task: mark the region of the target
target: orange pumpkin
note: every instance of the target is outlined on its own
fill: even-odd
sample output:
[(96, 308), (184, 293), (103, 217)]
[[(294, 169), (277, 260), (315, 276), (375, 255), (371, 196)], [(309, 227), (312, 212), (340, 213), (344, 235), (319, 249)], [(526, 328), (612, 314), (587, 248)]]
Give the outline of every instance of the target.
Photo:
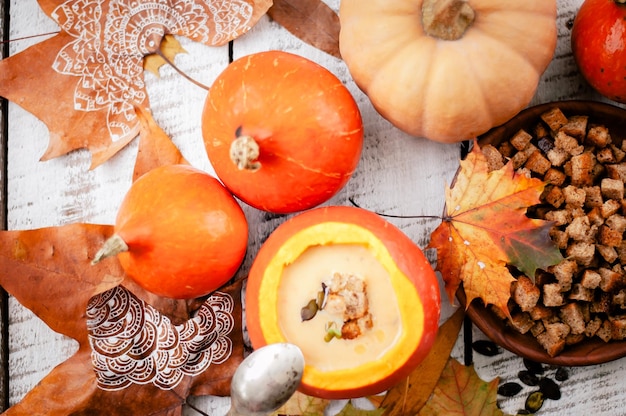
[(116, 254), (126, 274), (145, 289), (160, 296), (185, 299), (200, 297), (217, 289), (231, 279), (242, 262), (247, 248), (248, 234), (248, 225), (242, 209), (234, 198), (218, 180), (206, 173), (188, 165), (168, 165), (153, 169), (136, 180), (125, 196), (117, 214), (113, 235), (96, 255), (94, 262)]
[(300, 389), (304, 394), (329, 399), (358, 397), (379, 393), (400, 382), (425, 358), (433, 343), (437, 332), (440, 312), (440, 295), (438, 281), (432, 268), (420, 249), (400, 230), (379, 216), (361, 208), (332, 206), (318, 208), (296, 215), (279, 226), (264, 243), (251, 267), (246, 290), (246, 321), (253, 348), (285, 341), (298, 345), (303, 352), (306, 362)]
[(556, 0), (366, 0), (342, 0), (340, 4), (340, 51), (355, 82), (368, 96), (379, 113), (397, 127), (409, 134), (441, 142), (457, 142), (473, 138), (506, 121), (528, 105), (535, 93), (540, 77), (551, 61), (555, 50), (557, 37), (556, 18)]
[(202, 117), (202, 132), (207, 153), (217, 175), (231, 192), (246, 203), (258, 209), (276, 213), (290, 213), (314, 207), (328, 200), (346, 184), (358, 165), (363, 141), (363, 130), (360, 112), (351, 94), (337, 77), (320, 65), (303, 57), (282, 51), (269, 51), (250, 55), (234, 61), (215, 80), (207, 97)]

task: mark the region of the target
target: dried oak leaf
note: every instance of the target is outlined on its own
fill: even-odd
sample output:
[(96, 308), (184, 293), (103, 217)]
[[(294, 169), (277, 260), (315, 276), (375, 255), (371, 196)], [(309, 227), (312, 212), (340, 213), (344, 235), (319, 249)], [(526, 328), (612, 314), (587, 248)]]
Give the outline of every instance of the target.
[(560, 252), (549, 236), (549, 231), (553, 223), (525, 216), (528, 208), (539, 203), (545, 183), (535, 178), (531, 178), (516, 172), (511, 161), (499, 170), (489, 171), (486, 158), (475, 141), (472, 151), (462, 162), (452, 187), (446, 188), (446, 204), (443, 222), (433, 231), (428, 247), (437, 249), (437, 268), (442, 274), (448, 296), (452, 301), (461, 283), (466, 294), (468, 307), (473, 299), (480, 298), (486, 304), (493, 304), (508, 315), (507, 303), (510, 298), (510, 286), (514, 279), (507, 266), (512, 265), (533, 280), (537, 269), (544, 269), (563, 260)]
[(499, 379), (495, 378), (490, 382), (486, 382), (480, 379), (472, 366), (465, 366), (451, 358), (444, 369), (432, 396), (417, 416), (446, 415), (499, 416), (503, 416), (503, 412), (497, 407), (497, 390)]
[[(219, 290), (220, 294), (227, 294), (232, 300), (233, 309), (228, 338), (218, 337), (224, 346), (232, 348), (230, 356), (221, 355), (201, 370), (181, 377), (167, 388), (158, 387), (160, 382), (144, 380), (145, 384), (130, 382), (121, 375), (111, 378), (95, 371), (94, 357), (103, 358), (95, 353), (96, 340), (103, 330), (115, 328), (125, 331), (129, 316), (161, 323), (161, 328), (172, 330), (192, 328), (191, 319), (197, 320), (195, 309), (209, 301), (214, 296), (190, 302), (163, 298), (142, 291), (125, 277), (120, 265), (114, 258), (93, 267), (90, 262), (97, 250), (114, 231), (111, 225), (71, 224), (65, 226), (19, 231), (0, 231), (0, 285), (23, 305), (37, 315), (53, 330), (76, 340), (79, 345), (77, 352), (50, 372), (19, 402), (4, 412), (5, 416), (42, 414), (51, 415), (85, 414), (134, 415), (181, 415), (186, 396), (206, 394), (228, 395), (232, 374), (243, 358), (243, 337), (241, 319), (241, 280)], [(104, 296), (112, 296), (112, 291), (126, 294), (127, 298), (135, 300), (128, 309), (111, 307), (116, 302), (104, 302), (110, 310), (124, 313), (104, 313), (98, 309), (94, 318), (95, 301)], [(129, 352), (145, 346), (148, 339), (137, 337), (124, 339), (132, 347)], [(106, 390), (101, 386), (119, 381), (127, 383), (122, 388)], [(139, 369), (152, 354), (134, 358)], [(143, 372), (144, 376), (156, 377), (152, 372)], [(122, 357), (123, 362), (130, 364), (126, 357)]]
[(0, 62), (0, 95), (19, 105), (43, 121), (49, 129), (50, 139), (42, 160), (58, 157), (76, 149), (87, 148), (92, 154), (92, 168), (102, 164), (130, 142), (139, 133), (139, 124), (135, 112), (136, 107), (149, 108), (150, 104), (143, 76), (143, 58), (158, 50), (164, 37), (168, 34), (182, 36), (210, 46), (222, 45), (248, 31), (272, 4), (272, 0), (171, 0), (166, 2), (153, 0), (139, 2), (128, 0), (106, 2), (91, 0), (39, 0), (40, 8), (59, 25), (61, 30), (58, 34)]
[(337, 58), (341, 58), (339, 47), (340, 22), (337, 13), (333, 10), (321, 0), (274, 0), (273, 4), (270, 8), (267, 13), (270, 18), (280, 24), (291, 33), (300, 39), (321, 50)]

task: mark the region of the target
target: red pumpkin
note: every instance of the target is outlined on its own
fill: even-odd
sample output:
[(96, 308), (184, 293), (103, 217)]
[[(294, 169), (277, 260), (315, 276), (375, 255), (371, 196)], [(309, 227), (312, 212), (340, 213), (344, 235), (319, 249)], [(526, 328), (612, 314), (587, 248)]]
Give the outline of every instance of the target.
[(243, 211), (237, 202), (218, 180), (206, 173), (187, 165), (167, 165), (149, 171), (134, 182), (124, 198), (118, 212), (114, 228), (114, 236), (109, 239), (93, 261), (98, 262), (103, 258), (116, 254), (126, 274), (146, 290), (164, 297), (187, 299), (203, 296), (217, 289), (231, 279), (241, 264), (247, 248), (248, 226)]
[(440, 309), (439, 285), (434, 271), (420, 249), (400, 230), (374, 213), (356, 207), (321, 207), (296, 215), (279, 226), (263, 244), (250, 270), (246, 291), (246, 312), (247, 326), (253, 347), (258, 348), (268, 344), (286, 342), (298, 345), (303, 352), (306, 362), (300, 389), (305, 394), (330, 399), (368, 396), (384, 391), (406, 378), (425, 357), (433, 344), (438, 328)]
[(267, 51), (246, 56), (230, 64), (215, 80), (207, 97), (202, 117), (202, 132), (207, 153), (217, 175), (231, 192), (246, 203), (258, 209), (276, 213), (290, 213), (314, 207), (328, 200), (345, 185), (357, 167), (362, 147), (363, 131), (360, 112), (351, 94), (337, 77), (320, 65), (303, 57), (280, 51)]
[(572, 28), (571, 45), (575, 60), (582, 75), (593, 88), (601, 94), (610, 99), (622, 103), (626, 103), (626, 4), (626, 0), (585, 0), (577, 14)]

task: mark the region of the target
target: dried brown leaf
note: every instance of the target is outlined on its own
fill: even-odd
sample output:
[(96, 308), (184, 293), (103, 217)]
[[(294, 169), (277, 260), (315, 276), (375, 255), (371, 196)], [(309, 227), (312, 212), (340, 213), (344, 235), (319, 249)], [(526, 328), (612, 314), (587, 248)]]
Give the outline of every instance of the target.
[(267, 13), (269, 17), (281, 25), (291, 33), (305, 42), (335, 57), (340, 58), (339, 43), (340, 22), (337, 13), (333, 10), (321, 0), (275, 0), (272, 7), (271, 6)]
[(380, 407), (385, 409), (385, 416), (391, 416), (396, 415), (400, 416), (410, 414), (414, 415), (418, 413), (430, 397), (440, 377), (445, 366), (449, 359), (450, 353), (456, 342), (464, 319), (464, 308), (459, 308), (439, 329), (434, 345), (425, 359), (409, 376), (405, 381), (400, 383), (388, 391)]

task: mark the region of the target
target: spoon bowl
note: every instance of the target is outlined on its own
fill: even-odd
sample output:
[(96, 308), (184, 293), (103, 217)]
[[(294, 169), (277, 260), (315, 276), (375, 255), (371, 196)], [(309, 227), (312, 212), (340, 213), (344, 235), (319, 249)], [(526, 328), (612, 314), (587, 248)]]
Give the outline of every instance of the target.
[(304, 368), (304, 358), (300, 348), (293, 344), (287, 343), (276, 343), (259, 348), (246, 357), (236, 370), (231, 383), (231, 407), (228, 416), (264, 416), (270, 414), (282, 406), (295, 392), (300, 384)]

